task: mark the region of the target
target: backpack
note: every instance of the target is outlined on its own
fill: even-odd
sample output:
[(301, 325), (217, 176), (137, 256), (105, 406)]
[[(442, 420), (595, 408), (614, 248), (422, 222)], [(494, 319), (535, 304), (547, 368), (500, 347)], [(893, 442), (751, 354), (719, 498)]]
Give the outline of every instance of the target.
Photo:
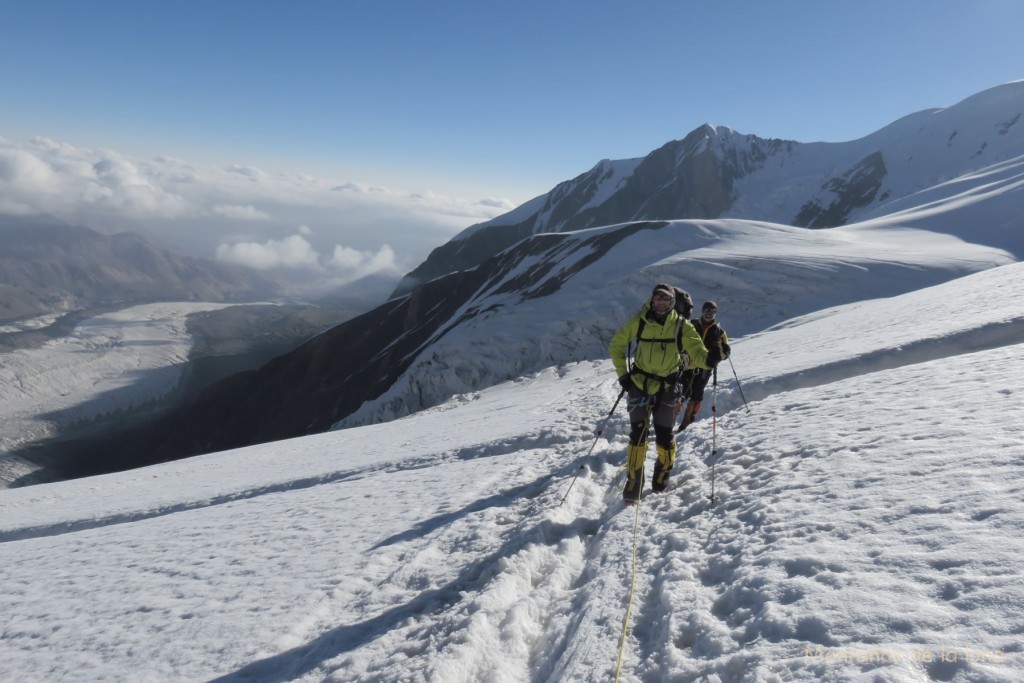
[(686, 320), (690, 319), (694, 305), (691, 297), (689, 293), (677, 287), (672, 287), (675, 291), (675, 311)]

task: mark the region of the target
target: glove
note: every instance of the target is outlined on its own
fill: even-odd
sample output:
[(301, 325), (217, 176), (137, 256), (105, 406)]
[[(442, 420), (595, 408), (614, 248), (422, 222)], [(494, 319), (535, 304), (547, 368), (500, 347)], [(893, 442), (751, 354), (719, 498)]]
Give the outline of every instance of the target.
[(633, 384), (633, 383), (629, 374), (624, 374), (618, 378), (618, 382), (624, 390), (628, 390)]
[(723, 359), (721, 350), (717, 345), (708, 350), (706, 361), (708, 368), (714, 369), (721, 361)]
[(678, 394), (680, 391), (680, 372), (669, 374), (666, 380), (664, 389)]

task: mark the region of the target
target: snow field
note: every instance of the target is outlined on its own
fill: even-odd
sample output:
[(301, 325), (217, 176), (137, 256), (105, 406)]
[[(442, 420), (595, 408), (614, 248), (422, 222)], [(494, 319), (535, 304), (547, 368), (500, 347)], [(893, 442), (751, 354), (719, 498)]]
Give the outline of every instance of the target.
[[(402, 420), (194, 458), (131, 472), (1, 492), (0, 499), (1, 679), (101, 681), (591, 681), (613, 679), (629, 594), (634, 519), (637, 512), (619, 501), (628, 423), (620, 406), (590, 456), (586, 455), (618, 392), (609, 361), (573, 363), (461, 397)], [(1024, 386), (1019, 314), (1010, 308), (997, 321), (977, 302), (999, 284), (987, 273), (960, 279), (951, 317), (976, 320), (959, 328), (905, 296), (837, 309), (733, 344), (737, 369), (763, 393), (745, 411), (730, 378), (719, 378), (719, 415), (712, 425), (709, 403), (681, 442), (670, 491), (646, 498), (639, 508), (638, 565), (621, 671), (623, 681), (1018, 681), (1024, 671), (1024, 572), (1018, 560), (1024, 553), (1024, 429), (1016, 419)], [(716, 506), (708, 503), (712, 441), (717, 449)], [(998, 269), (1005, 288), (1023, 287), (1017, 265)], [(886, 337), (865, 332), (879, 320), (903, 320)], [(787, 335), (814, 341), (796, 346)]]

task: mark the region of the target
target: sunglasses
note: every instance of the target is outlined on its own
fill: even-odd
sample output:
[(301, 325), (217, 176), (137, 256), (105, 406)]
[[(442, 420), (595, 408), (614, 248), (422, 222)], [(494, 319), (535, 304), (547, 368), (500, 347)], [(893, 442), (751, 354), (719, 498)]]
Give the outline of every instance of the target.
[(665, 295), (655, 295), (652, 300), (655, 302), (670, 302), (674, 301), (674, 297), (669, 296)]

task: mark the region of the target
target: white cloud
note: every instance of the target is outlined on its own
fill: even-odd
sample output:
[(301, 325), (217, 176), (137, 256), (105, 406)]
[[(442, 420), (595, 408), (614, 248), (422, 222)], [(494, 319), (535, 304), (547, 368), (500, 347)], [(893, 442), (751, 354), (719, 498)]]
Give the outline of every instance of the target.
[(19, 184), (21, 188), (27, 191), (39, 191), (44, 190), (55, 181), (56, 177), (48, 164), (38, 157), (23, 150), (15, 149), (2, 149), (0, 153), (0, 182)]
[(29, 143), (21, 145), (8, 141), (0, 142), (0, 208), (22, 207), (17, 213), (35, 213), (56, 215), (74, 221), (87, 221), (92, 214), (113, 214), (132, 220), (147, 217), (171, 218), (190, 213), (188, 202), (181, 196), (156, 185), (132, 162), (111, 151), (82, 150), (44, 138), (36, 138)]
[(250, 181), (257, 182), (267, 175), (259, 169), (252, 167), (237, 164), (233, 164), (225, 168), (226, 172), (240, 175), (249, 179)]
[(250, 205), (241, 206), (237, 205), (219, 205), (212, 208), (212, 212), (227, 218), (237, 220), (254, 220), (259, 221), (272, 219), (268, 213), (261, 211)]
[(305, 277), (300, 278), (308, 283), (311, 275), (319, 276), (313, 288), (322, 292), (375, 274), (400, 277), (415, 264), (403, 263), (389, 245), (383, 245), (380, 249), (364, 251), (341, 245), (335, 245), (329, 257), (318, 253), (306, 238), (312, 231), (306, 226), (301, 226), (299, 234), (292, 235), (281, 240), (269, 240), (264, 242), (242, 241), (221, 244), (216, 251), (216, 257), (220, 262), (246, 266), (262, 270), (280, 269), (303, 270)]
[(253, 242), (240, 242), (232, 244), (221, 244), (216, 251), (216, 257), (219, 261), (261, 269), (292, 268), (320, 269), (319, 257), (308, 241), (302, 235), (293, 235), (281, 240), (270, 240), (262, 244)]
[(515, 208), (516, 205), (508, 199), (490, 198), (486, 198), (479, 201), (478, 204), (482, 206), (500, 210), (503, 213), (510, 211)]
[(343, 283), (353, 281), (368, 275), (377, 273), (401, 276), (405, 271), (405, 267), (398, 264), (395, 253), (389, 245), (383, 245), (377, 252), (367, 251), (361, 251), (340, 245), (336, 245), (327, 265)]
[[(426, 191), (408, 192), (346, 180), (318, 177), (304, 173), (275, 173), (244, 164), (204, 165), (165, 155), (139, 161), (110, 150), (82, 148), (40, 137), (23, 143), (0, 137), (0, 212), (24, 215), (46, 214), (105, 232), (136, 231), (154, 242), (191, 255), (253, 265), (266, 269), (288, 269), (287, 277), (297, 277), (300, 269), (331, 281), (414, 267), (432, 250), (469, 225), (492, 219), (511, 208), (513, 203), (495, 198), (465, 199)], [(243, 220), (247, 236), (236, 236)]]
[(388, 194), (388, 190), (384, 188), (374, 186), (370, 186), (359, 183), (350, 182), (330, 188), (332, 192), (348, 192), (358, 194), (367, 194), (371, 193), (384, 194)]

